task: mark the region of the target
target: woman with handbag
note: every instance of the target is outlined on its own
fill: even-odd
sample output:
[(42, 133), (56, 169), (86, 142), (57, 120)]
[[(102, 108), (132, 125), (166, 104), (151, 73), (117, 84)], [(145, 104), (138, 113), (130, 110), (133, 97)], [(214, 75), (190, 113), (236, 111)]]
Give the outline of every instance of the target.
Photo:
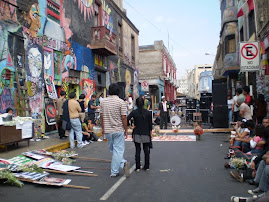
[(136, 159), (136, 172), (140, 172), (140, 162), (141, 144), (142, 142), (145, 158), (145, 163), (143, 169), (148, 171), (149, 170), (150, 150), (152, 131), (152, 116), (150, 112), (146, 109), (144, 109), (144, 100), (141, 98), (137, 98), (136, 101), (137, 109), (132, 111), (127, 117), (128, 123), (128, 125), (130, 121), (133, 117), (134, 122), (134, 126), (130, 126), (130, 128), (134, 130), (133, 131), (132, 135), (136, 150), (135, 161)]

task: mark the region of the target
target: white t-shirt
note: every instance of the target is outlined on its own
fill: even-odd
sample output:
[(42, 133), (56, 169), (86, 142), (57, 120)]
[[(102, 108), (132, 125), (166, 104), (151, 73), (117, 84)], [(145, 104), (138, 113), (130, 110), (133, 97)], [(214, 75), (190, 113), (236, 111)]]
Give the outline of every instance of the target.
[(128, 100), (128, 110), (132, 110), (133, 108), (133, 102), (132, 97), (129, 97)]
[(227, 100), (228, 108), (228, 109), (232, 109), (233, 99), (229, 99), (231, 100)]
[(233, 97), (234, 111), (234, 112), (238, 112), (239, 110), (239, 108), (237, 106), (237, 102), (238, 96), (237, 95)]
[(163, 107), (163, 111), (166, 112), (167, 112), (167, 101), (163, 102), (162, 101)]

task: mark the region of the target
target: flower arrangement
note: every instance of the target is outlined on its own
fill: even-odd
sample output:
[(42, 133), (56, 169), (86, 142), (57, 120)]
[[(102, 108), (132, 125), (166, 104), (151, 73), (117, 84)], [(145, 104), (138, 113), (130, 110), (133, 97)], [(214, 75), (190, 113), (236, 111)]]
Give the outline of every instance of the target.
[(23, 183), (17, 179), (11, 171), (7, 170), (0, 170), (0, 179), (3, 179), (7, 181), (3, 182), (11, 185), (14, 185), (20, 187), (24, 186), (23, 185)]
[(172, 126), (173, 130), (173, 131), (176, 135), (179, 131), (180, 126)]
[(60, 161), (64, 164), (69, 165), (75, 162), (75, 161), (70, 158), (71, 157), (77, 155), (74, 151), (61, 150), (59, 151), (54, 152), (56, 153), (52, 153), (52, 155), (56, 160)]
[(200, 140), (200, 136), (204, 133), (204, 131), (202, 127), (203, 126), (201, 126), (196, 122), (194, 125), (194, 133), (196, 136), (198, 140)]
[(44, 173), (44, 170), (38, 166), (38, 165), (33, 162), (28, 162), (30, 163), (23, 164), (22, 166), (18, 167), (18, 170), (25, 172), (33, 172), (40, 173)]
[(238, 169), (245, 167), (243, 166), (248, 164), (247, 163), (246, 159), (240, 158), (231, 158), (230, 161), (231, 165), (238, 170), (240, 170)]

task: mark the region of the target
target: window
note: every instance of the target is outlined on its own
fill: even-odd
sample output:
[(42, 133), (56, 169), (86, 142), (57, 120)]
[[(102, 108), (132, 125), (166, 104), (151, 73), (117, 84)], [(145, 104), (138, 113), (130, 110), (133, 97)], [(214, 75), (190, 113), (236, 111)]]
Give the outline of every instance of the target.
[(210, 66), (206, 66), (205, 69), (211, 69), (211, 67)]
[(243, 26), (240, 30), (240, 42), (243, 41), (244, 41), (244, 31)]
[(249, 39), (255, 32), (255, 21), (254, 10), (253, 10), (249, 13), (248, 18), (249, 35)]
[(120, 23), (118, 23), (118, 43), (119, 53), (122, 54), (123, 52), (123, 38), (122, 35), (123, 37), (122, 32), (122, 24)]
[(225, 42), (225, 55), (229, 53), (233, 53), (236, 52), (236, 48), (235, 35), (228, 35), (227, 37), (226, 35)]
[(101, 16), (102, 18), (101, 12), (102, 14), (101, 2), (100, 2), (97, 0), (96, 0), (94, 4), (94, 25), (95, 27), (100, 26), (101, 26), (102, 19)]
[(135, 38), (132, 34), (131, 37), (131, 49), (132, 61), (134, 64), (135, 60)]
[(198, 69), (203, 69), (205, 67), (198, 67)]

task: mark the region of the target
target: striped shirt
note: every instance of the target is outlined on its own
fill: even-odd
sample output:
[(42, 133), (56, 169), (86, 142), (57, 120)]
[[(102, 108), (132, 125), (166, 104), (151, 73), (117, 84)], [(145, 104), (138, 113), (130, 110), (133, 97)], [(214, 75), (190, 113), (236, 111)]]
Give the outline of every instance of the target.
[(123, 115), (127, 115), (127, 104), (121, 99), (117, 96), (115, 95), (113, 95), (106, 98), (104, 98), (100, 105), (100, 112), (103, 116), (104, 129), (104, 133), (122, 132), (124, 129), (121, 117)]

